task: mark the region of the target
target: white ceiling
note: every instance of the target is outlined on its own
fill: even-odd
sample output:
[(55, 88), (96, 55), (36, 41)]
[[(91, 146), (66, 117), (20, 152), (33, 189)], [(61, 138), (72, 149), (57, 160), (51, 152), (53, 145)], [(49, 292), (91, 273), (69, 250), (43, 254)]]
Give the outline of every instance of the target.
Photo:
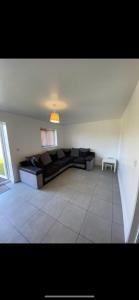
[(116, 118), (120, 118), (130, 98), (139, 78), (139, 59), (0, 59), (0, 110), (11, 112), (28, 116), (42, 120), (49, 121), (50, 110), (52, 111), (52, 104), (56, 103), (56, 107), (60, 114), (62, 124), (68, 124)]

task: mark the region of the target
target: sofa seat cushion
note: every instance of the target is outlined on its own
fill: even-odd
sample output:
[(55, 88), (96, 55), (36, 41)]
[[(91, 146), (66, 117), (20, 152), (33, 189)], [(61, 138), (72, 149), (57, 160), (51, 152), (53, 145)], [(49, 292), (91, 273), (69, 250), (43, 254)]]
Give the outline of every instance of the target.
[(48, 177), (54, 174), (59, 171), (59, 167), (55, 165), (53, 164), (54, 163), (50, 164), (43, 168), (43, 173), (44, 177)]
[(54, 165), (59, 166), (57, 167), (61, 168), (67, 165), (73, 161), (74, 160), (70, 157), (66, 157), (62, 159), (61, 159), (54, 163)]
[(86, 159), (83, 157), (78, 157), (73, 159), (73, 163), (77, 163), (80, 164), (78, 163), (83, 164), (86, 162)]

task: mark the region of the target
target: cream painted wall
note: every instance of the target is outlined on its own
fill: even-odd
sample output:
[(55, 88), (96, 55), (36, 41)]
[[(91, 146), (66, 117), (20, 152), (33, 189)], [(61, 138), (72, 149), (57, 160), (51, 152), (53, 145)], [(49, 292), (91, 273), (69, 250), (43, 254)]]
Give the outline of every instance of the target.
[(28, 155), (34, 154), (35, 153), (39, 153), (44, 151), (41, 146), (40, 132), (40, 128), (42, 127), (47, 128), (53, 128), (57, 129), (58, 143), (58, 147), (62, 147), (63, 145), (62, 129), (60, 125), (55, 126), (49, 123), (41, 121), (31, 118), (17, 115), (0, 111), (0, 121), (5, 122), (6, 122), (9, 142), (11, 157), (13, 169), (14, 177), (15, 181), (18, 181), (19, 177), (18, 170), (18, 165), (20, 161), (24, 160), (24, 158)]
[(98, 122), (84, 123), (71, 125), (67, 125), (63, 126), (63, 135), (64, 147), (85, 147), (85, 148), (89, 147), (93, 152), (93, 149), (96, 153), (96, 164), (100, 164), (103, 157), (111, 156), (117, 158), (119, 141), (120, 127), (120, 120), (116, 119), (112, 119), (114, 120), (96, 121)]
[[(122, 117), (121, 122), (120, 144), (119, 155), (119, 167), (118, 174), (122, 203), (124, 222), (125, 239), (128, 241), (129, 235), (131, 228), (132, 223), (134, 216), (135, 208), (137, 204), (137, 198), (139, 182), (139, 83), (138, 83), (130, 101)], [(139, 214), (138, 216), (138, 226), (139, 224)]]

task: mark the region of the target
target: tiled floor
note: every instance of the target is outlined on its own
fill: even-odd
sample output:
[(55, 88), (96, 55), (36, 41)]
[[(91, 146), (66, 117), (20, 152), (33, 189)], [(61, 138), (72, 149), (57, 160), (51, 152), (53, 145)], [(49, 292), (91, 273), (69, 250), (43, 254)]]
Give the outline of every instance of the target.
[(0, 194), (1, 194), (9, 189), (7, 185), (5, 184), (0, 184)]
[(0, 184), (5, 182), (7, 180), (1, 177), (0, 178)]
[(22, 183), (11, 185), (11, 189), (0, 195), (0, 242), (3, 243), (112, 243), (124, 243), (123, 223), (121, 203), (117, 177), (110, 171), (102, 171), (96, 167), (93, 171), (88, 171), (72, 168), (70, 168), (54, 179), (46, 185), (40, 190), (36, 190)]

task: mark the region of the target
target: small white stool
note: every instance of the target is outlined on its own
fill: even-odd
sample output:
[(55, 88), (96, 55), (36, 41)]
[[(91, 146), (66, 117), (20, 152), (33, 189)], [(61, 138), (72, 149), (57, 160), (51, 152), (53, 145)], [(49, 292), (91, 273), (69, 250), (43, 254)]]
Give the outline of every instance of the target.
[(110, 158), (104, 158), (102, 161), (102, 172), (106, 163), (106, 165), (109, 165), (111, 166), (111, 170), (114, 165), (114, 173), (116, 170), (116, 159), (112, 158), (108, 157)]

